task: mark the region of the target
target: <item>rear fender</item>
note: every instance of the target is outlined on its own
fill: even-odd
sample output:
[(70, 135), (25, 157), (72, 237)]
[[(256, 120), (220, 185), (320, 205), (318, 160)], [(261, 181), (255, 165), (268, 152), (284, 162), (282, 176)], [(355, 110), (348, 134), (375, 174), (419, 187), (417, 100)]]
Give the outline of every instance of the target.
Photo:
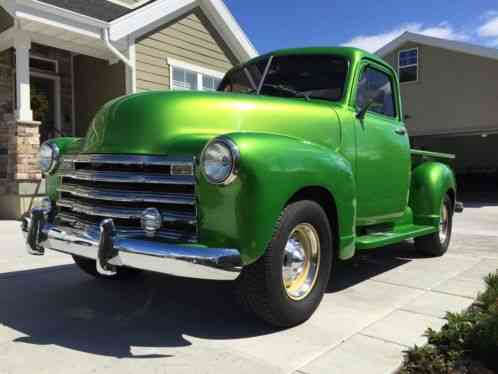
[(437, 226), (439, 222), (441, 205), (445, 195), (450, 192), (455, 199), (456, 189), (456, 183), (454, 174), (450, 167), (443, 163), (429, 161), (431, 162), (425, 162), (415, 167), (412, 173), (412, 179), (410, 193), (409, 205), (413, 211), (414, 223), (422, 225), (432, 225)]

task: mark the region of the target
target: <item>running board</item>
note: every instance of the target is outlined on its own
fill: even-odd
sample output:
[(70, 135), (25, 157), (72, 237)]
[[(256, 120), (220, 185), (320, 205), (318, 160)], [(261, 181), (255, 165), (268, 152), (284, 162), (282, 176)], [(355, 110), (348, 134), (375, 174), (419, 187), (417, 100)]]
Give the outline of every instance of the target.
[(376, 248), (398, 243), (404, 240), (427, 235), (437, 232), (437, 228), (433, 226), (426, 226), (409, 224), (411, 225), (404, 225), (395, 227), (393, 231), (372, 233), (362, 236), (356, 237), (356, 246), (357, 250), (364, 250)]

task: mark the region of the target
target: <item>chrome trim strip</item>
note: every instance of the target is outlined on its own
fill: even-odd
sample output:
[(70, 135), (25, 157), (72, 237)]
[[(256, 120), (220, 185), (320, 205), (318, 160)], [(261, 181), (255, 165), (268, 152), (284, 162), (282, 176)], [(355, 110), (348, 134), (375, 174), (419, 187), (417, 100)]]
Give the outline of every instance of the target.
[[(115, 207), (95, 206), (90, 204), (86, 204), (72, 199), (60, 199), (55, 202), (57, 206), (71, 209), (72, 211), (94, 216), (99, 216), (111, 218), (126, 219), (141, 219), (142, 215), (144, 209), (136, 208), (121, 208)], [(190, 224), (196, 224), (196, 219), (195, 215), (177, 212), (169, 212), (161, 211), (163, 222), (180, 222)]]
[(57, 175), (69, 179), (99, 182), (127, 183), (148, 184), (146, 183), (155, 184), (193, 185), (195, 184), (194, 176), (168, 176), (149, 174), (142, 174), (134, 172), (114, 172), (102, 171), (80, 170), (68, 172), (63, 171)]
[[(117, 255), (110, 259), (108, 263), (113, 266), (124, 266), (171, 275), (192, 278), (214, 280), (235, 280), (239, 275), (242, 269), (241, 253), (235, 249), (195, 247), (169, 244), (144, 238), (125, 239), (116, 234), (112, 239), (113, 248), (117, 251)], [(95, 232), (80, 233), (70, 229), (61, 228), (50, 224), (45, 224), (40, 230), (39, 240), (36, 244), (44, 248), (91, 259), (98, 260), (99, 245), (102, 239), (100, 234)], [(32, 226), (31, 221), (28, 226)]]
[[(70, 227), (73, 231), (82, 233), (87, 231), (94, 232), (98, 232), (99, 228), (97, 224), (67, 213), (59, 213), (56, 218), (56, 223), (65, 226), (64, 223), (70, 226), (77, 226), (78, 228)], [(196, 233), (191, 233), (170, 229), (162, 228), (155, 233), (155, 238), (160, 238), (168, 240), (180, 241), (188, 243), (198, 243), (198, 237)], [(131, 228), (129, 227), (116, 225), (116, 230), (119, 235), (123, 237), (135, 237), (144, 235), (144, 230), (140, 228)]]
[(193, 161), (192, 158), (165, 156), (134, 155), (119, 155), (97, 154), (91, 154), (87, 155), (67, 156), (63, 156), (63, 161), (77, 163), (87, 163), (110, 164), (126, 165), (149, 166), (162, 166), (185, 165), (192, 165)]
[(141, 191), (118, 191), (102, 188), (84, 187), (65, 183), (58, 188), (58, 192), (68, 193), (74, 196), (99, 200), (124, 202), (145, 203), (175, 204), (182, 205), (195, 205), (195, 200), (192, 195), (182, 194), (157, 193)]

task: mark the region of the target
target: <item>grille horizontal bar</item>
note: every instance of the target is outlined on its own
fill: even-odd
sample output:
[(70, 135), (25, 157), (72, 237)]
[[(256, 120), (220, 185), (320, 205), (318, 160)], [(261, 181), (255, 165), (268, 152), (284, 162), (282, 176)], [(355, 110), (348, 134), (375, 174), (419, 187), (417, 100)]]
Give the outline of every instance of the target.
[(185, 165), (191, 165), (191, 160), (187, 161), (183, 158), (177, 158), (158, 156), (125, 155), (117, 155), (96, 154), (92, 155), (63, 156), (63, 162), (71, 162), (76, 164), (81, 163), (125, 165), (148, 166), (162, 166)]
[(58, 175), (69, 179), (99, 182), (124, 183), (164, 184), (177, 185), (195, 185), (195, 178), (192, 176), (167, 176), (154, 174), (150, 174), (130, 172), (122, 172), (83, 170), (78, 170), (70, 172), (64, 171)]
[(185, 194), (163, 193), (140, 191), (132, 191), (107, 189), (103, 188), (85, 187), (67, 183), (62, 185), (58, 189), (59, 192), (63, 192), (77, 197), (88, 198), (99, 200), (121, 202), (151, 203), (166, 204), (191, 205), (195, 205), (195, 198), (191, 195)]
[[(71, 209), (72, 211), (94, 216), (100, 216), (109, 218), (132, 219), (140, 220), (144, 209), (134, 208), (124, 208), (112, 206), (97, 206), (72, 199), (68, 199), (62, 198), (57, 201), (57, 206)], [(196, 223), (196, 216), (187, 213), (175, 212), (166, 212), (162, 211), (161, 214), (164, 222), (175, 222), (188, 224), (192, 225)]]
[[(99, 232), (100, 230), (99, 225), (92, 221), (84, 219), (80, 216), (68, 213), (59, 213), (57, 216), (58, 223), (62, 223), (74, 228), (76, 228), (82, 231)], [(192, 243), (196, 243), (198, 240), (196, 233), (188, 233), (183, 231), (163, 228), (157, 232), (156, 237), (164, 239)], [(121, 235), (133, 237), (139, 235), (143, 235), (143, 230), (139, 228), (135, 228), (124, 226), (116, 225), (115, 228)]]

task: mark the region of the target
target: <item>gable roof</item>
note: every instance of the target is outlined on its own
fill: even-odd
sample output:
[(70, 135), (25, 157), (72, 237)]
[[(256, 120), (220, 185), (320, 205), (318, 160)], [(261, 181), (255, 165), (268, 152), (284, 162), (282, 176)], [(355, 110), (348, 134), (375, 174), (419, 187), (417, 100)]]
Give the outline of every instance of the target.
[(144, 5), (156, 0), (140, 1), (142, 0), (111, 0), (113, 1), (105, 0), (38, 0), (38, 1), (87, 16), (100, 20), (109, 22), (134, 11), (137, 6)]
[(375, 53), (381, 57), (384, 57), (399, 48), (404, 44), (408, 42), (412, 42), (453, 51), (466, 54), (497, 60), (498, 60), (498, 49), (479, 46), (474, 44), (463, 42), (427, 36), (410, 32), (406, 32), (387, 44)]

